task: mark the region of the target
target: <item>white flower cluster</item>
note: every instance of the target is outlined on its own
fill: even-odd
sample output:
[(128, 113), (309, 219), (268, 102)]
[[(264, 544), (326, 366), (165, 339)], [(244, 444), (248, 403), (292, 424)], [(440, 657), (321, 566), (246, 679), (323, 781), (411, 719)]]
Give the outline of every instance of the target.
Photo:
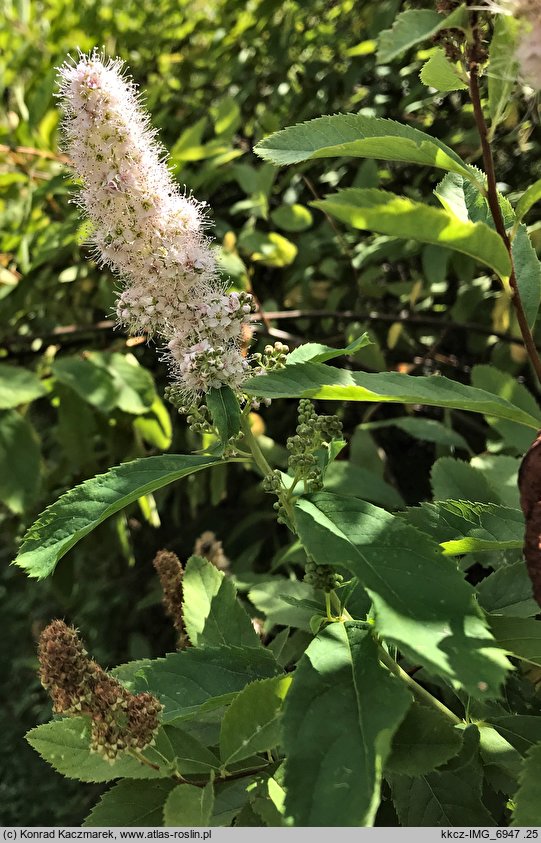
[(181, 191), (168, 170), (166, 154), (142, 109), (135, 84), (123, 74), (123, 64), (119, 59), (107, 60), (96, 51), (80, 55), (77, 62), (66, 62), (60, 69), (60, 94), (66, 115), (63, 124), (67, 152), (82, 186), (78, 200), (92, 224), (96, 259), (111, 267), (124, 285), (117, 304), (118, 322), (132, 333), (142, 333), (164, 340), (174, 379), (187, 398), (225, 384), (238, 388), (248, 365), (241, 352), (241, 342), (250, 336), (248, 325), (253, 306), (251, 297), (244, 293), (226, 294), (219, 281), (215, 258), (205, 231), (204, 205)]
[(536, 90), (541, 90), (541, 0), (487, 0), (490, 10), (512, 15), (522, 23), (516, 50), (516, 57), (520, 70), (520, 74), (525, 83)]

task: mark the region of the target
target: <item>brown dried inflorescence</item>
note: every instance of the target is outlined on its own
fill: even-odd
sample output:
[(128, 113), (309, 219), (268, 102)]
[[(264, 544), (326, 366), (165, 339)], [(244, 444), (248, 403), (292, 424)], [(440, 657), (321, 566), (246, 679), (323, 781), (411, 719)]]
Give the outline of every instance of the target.
[(532, 583), (533, 593), (537, 602), (541, 607), (541, 432), (527, 452), (522, 462), (519, 473), (520, 502), (525, 518), (524, 554), (527, 568)]
[(230, 563), (223, 550), (222, 542), (218, 540), (214, 532), (210, 531), (204, 531), (201, 535), (195, 542), (193, 554), (207, 559), (220, 570), (227, 570)]
[(182, 565), (176, 554), (170, 551), (164, 550), (158, 552), (153, 561), (154, 566), (158, 574), (162, 588), (163, 594), (162, 600), (166, 614), (170, 617), (179, 636), (178, 647), (182, 649), (189, 645), (183, 618), (183, 588), (182, 583), (184, 572)]
[(55, 620), (44, 629), (40, 637), (38, 649), (41, 682), (51, 695), (54, 713), (72, 715), (79, 714), (88, 715), (91, 719), (91, 749), (112, 763), (120, 752), (130, 749), (142, 750), (152, 743), (159, 725), (159, 716), (162, 706), (154, 696), (146, 692), (135, 695), (126, 690), (116, 679), (108, 674), (94, 661), (90, 659), (75, 629), (66, 625), (63, 621)]

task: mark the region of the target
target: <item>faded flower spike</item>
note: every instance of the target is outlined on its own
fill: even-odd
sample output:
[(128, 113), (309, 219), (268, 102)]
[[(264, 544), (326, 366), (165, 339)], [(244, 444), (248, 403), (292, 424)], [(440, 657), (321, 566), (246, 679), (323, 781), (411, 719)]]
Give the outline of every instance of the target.
[(97, 663), (90, 659), (75, 629), (66, 625), (63, 621), (55, 620), (46, 627), (41, 634), (38, 649), (41, 682), (51, 695), (54, 713), (73, 715), (88, 715), (91, 719), (90, 749), (112, 763), (121, 751), (143, 749), (153, 742), (159, 724), (158, 717), (162, 707), (158, 700), (149, 693), (131, 694), (116, 679), (105, 672)]
[(184, 572), (183, 566), (175, 553), (167, 550), (161, 550), (155, 556), (153, 564), (161, 583), (163, 594), (162, 602), (166, 613), (171, 620), (178, 634), (178, 649), (185, 649), (190, 643), (185, 628), (183, 616), (183, 587), (182, 583)]
[(92, 239), (97, 260), (113, 269), (123, 285), (117, 304), (118, 322), (132, 333), (142, 333), (164, 340), (167, 347), (165, 354), (179, 388), (189, 397), (226, 384), (237, 389), (244, 377), (247, 364), (240, 349), (254, 304), (249, 294), (226, 294), (219, 280), (215, 257), (205, 230), (207, 224), (203, 205), (179, 189), (166, 164), (167, 155), (141, 106), (135, 83), (125, 76), (121, 59), (106, 59), (95, 50), (89, 54), (80, 54), (77, 62), (66, 62), (60, 69), (59, 93), (65, 112), (63, 126), (67, 152), (73, 164), (73, 170), (82, 183), (78, 201), (92, 223)]

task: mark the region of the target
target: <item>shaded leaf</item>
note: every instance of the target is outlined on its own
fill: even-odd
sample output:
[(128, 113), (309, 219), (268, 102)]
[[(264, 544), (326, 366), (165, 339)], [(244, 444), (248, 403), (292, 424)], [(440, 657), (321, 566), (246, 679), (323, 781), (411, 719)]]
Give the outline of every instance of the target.
[(446, 17), (431, 10), (408, 10), (399, 14), (394, 21), (392, 28), (381, 33), (379, 40), (377, 57), (378, 63), (387, 63), (399, 55), (422, 41), (431, 39), (441, 28), (459, 26), (463, 23), (464, 8), (460, 7), (452, 14)]
[(477, 588), (479, 604), (487, 612), (517, 617), (531, 617), (539, 613), (539, 607), (532, 594), (532, 585), (527, 573), (524, 563), (520, 561), (500, 568), (481, 582)]
[(0, 502), (17, 514), (22, 514), (34, 501), (40, 489), (41, 481), (41, 459), (40, 448), (36, 433), (30, 422), (16, 410), (2, 410), (0, 414)]
[(386, 764), (386, 771), (412, 776), (424, 775), (443, 764), (458, 753), (462, 744), (462, 735), (449, 720), (434, 710), (414, 702), (394, 736), (390, 755)]
[(494, 826), (494, 821), (481, 800), (483, 773), (478, 754), (479, 732), (475, 726), (466, 729), (464, 747), (459, 756), (453, 759), (441, 770), (413, 778), (406, 776), (393, 775), (390, 779), (393, 800), (401, 825), (405, 827)]
[(528, 753), (525, 759), (522, 772), (519, 779), (519, 788), (514, 798), (515, 806), (511, 825), (522, 827), (526, 826), (535, 827), (541, 825), (541, 744), (537, 744)]
[(295, 671), (293, 684), (287, 698), (284, 716), (284, 747), (287, 759), (285, 776), (286, 814), (292, 816), (297, 826), (368, 826), (372, 824), (379, 804), (382, 766), (389, 753), (392, 736), (402, 720), (412, 700), (402, 684), (379, 665), (376, 646), (370, 635), (352, 623), (331, 625), (312, 642)]
[(164, 806), (163, 815), (163, 825), (177, 827), (195, 827), (208, 826), (214, 805), (214, 791), (212, 781), (203, 788), (184, 783), (176, 786), (168, 795)]
[(487, 618), (492, 632), (501, 647), (517, 658), (541, 666), (541, 621), (533, 619), (520, 617), (509, 617), (490, 614)]
[(525, 224), (520, 224), (512, 243), (512, 254), (518, 288), (527, 320), (531, 329), (535, 325), (541, 299), (541, 265), (530, 239)]
[(22, 404), (29, 403), (45, 394), (46, 390), (44, 386), (36, 375), (30, 370), (4, 363), (0, 363), (0, 410), (14, 408)]
[(137, 782), (126, 780), (118, 783), (103, 795), (84, 822), (83, 827), (108, 827), (123, 826), (158, 827), (163, 825), (163, 810), (165, 802), (170, 792), (176, 786), (174, 781)]
[(155, 660), (143, 668), (135, 681), (136, 692), (149, 691), (157, 695), (164, 706), (162, 722), (167, 723), (191, 718), (204, 710), (209, 710), (228, 704), (248, 684), (258, 679), (272, 677), (282, 673), (272, 654), (263, 648), (247, 648), (223, 646), (200, 649), (191, 648), (182, 652), (169, 654), (164, 658)]
[(296, 507), (298, 533), (309, 555), (319, 564), (332, 564), (337, 560), (357, 577), (372, 598), (378, 633), (431, 671), (446, 678), (456, 687), (463, 685), (473, 697), (497, 696), (509, 663), (497, 646), (473, 601), (473, 592), (451, 560), (443, 555), (438, 547), (430, 538), (404, 523), (402, 519), (358, 499), (321, 492), (299, 500)]
[(222, 761), (226, 766), (255, 754), (275, 748), (279, 742), (280, 736), (282, 706), (292, 680), (291, 676), (279, 676), (273, 678), (256, 681), (246, 686), (237, 696), (228, 708), (222, 720), (220, 739), (220, 752)]

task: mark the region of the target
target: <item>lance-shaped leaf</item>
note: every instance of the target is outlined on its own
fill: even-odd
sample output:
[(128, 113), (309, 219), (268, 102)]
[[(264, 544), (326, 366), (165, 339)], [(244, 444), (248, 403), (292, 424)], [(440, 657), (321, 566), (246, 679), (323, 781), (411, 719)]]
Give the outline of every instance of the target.
[(219, 644), (259, 647), (261, 643), (248, 615), (237, 599), (235, 587), (232, 582), (208, 560), (193, 555), (187, 562), (182, 582), (183, 594), (183, 618), (186, 630), (192, 644), (199, 647)]
[(118, 466), (71, 489), (45, 510), (27, 532), (15, 563), (32, 577), (43, 579), (53, 572), (58, 562), (76, 543), (109, 517), (135, 501), (142, 496), (153, 492), (172, 482), (220, 462), (217, 458), (201, 456), (164, 455), (135, 460)]
[(462, 384), (441, 376), (414, 376), (393, 372), (373, 373), (353, 372), (319, 363), (306, 362), (287, 366), (283, 369), (250, 379), (243, 384), (243, 389), (251, 395), (272, 398), (287, 397), (291, 398), (300, 397), (322, 400), (344, 400), (369, 402), (417, 404), (473, 411), (513, 421), (535, 430), (540, 428), (540, 416), (535, 416), (500, 397), (484, 390)]
[(371, 826), (380, 800), (381, 770), (390, 750), (391, 739), (409, 707), (411, 698), (406, 689), (379, 664), (376, 645), (368, 632), (352, 623), (331, 625), (312, 642), (297, 667), (284, 711), (284, 748), (287, 756), (285, 777), (286, 801), (286, 815), (292, 815), (296, 826)]
[(509, 278), (511, 268), (509, 255), (501, 237), (485, 223), (464, 221), (448, 211), (377, 189), (347, 188), (312, 204), (316, 207), (357, 229), (363, 229), (445, 247), (463, 253), (490, 267), (503, 279)]
[(357, 577), (372, 599), (376, 617), (376, 628), (382, 637), (395, 644), (410, 657), (421, 663), (430, 671), (444, 677), (456, 687), (463, 686), (476, 698), (496, 696), (510, 664), (498, 647), (473, 599), (473, 591), (452, 561), (444, 555), (433, 540), (384, 510), (354, 498), (322, 492), (299, 499), (296, 508), (298, 533), (309, 555), (319, 564), (339, 564), (346, 567)]
[(522, 195), (516, 205), (516, 213), (517, 227), (524, 217), (535, 204), (541, 200), (541, 179), (539, 179), (530, 186)]
[(306, 343), (298, 347), (288, 354), (286, 360), (286, 365), (304, 362), (324, 362), (341, 356), (345, 356), (354, 354), (362, 348), (372, 344), (368, 333), (365, 333), (344, 348), (337, 348), (317, 343)]
[(241, 416), (239, 402), (231, 388), (225, 385), (220, 388), (214, 388), (209, 391), (206, 397), (207, 406), (211, 414), (213, 423), (218, 431), (222, 444), (226, 445), (230, 439), (234, 437), (239, 433), (240, 429)]
[(350, 156), (370, 159), (398, 161), (436, 167), (461, 174), (475, 182), (479, 181), (478, 170), (468, 165), (449, 147), (439, 140), (419, 130), (392, 120), (355, 114), (338, 114), (322, 117), (289, 127), (273, 134), (259, 142), (254, 149), (260, 157), (277, 165), (286, 165), (313, 159)]

